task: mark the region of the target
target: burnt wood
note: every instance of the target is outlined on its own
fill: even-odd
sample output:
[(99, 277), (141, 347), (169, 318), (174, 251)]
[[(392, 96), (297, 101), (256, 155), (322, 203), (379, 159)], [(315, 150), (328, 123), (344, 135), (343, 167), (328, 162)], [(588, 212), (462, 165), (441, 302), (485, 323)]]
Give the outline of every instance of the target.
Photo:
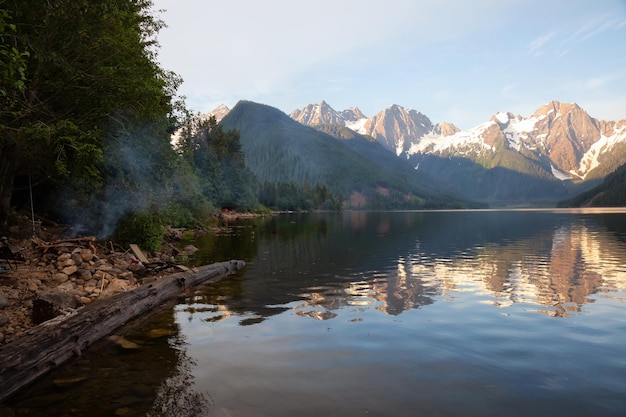
[(216, 263), (163, 277), (149, 284), (145, 284), (130, 291), (121, 293), (106, 299), (96, 301), (77, 310), (75, 314), (57, 317), (30, 329), (27, 335), (0, 347), (0, 401), (2, 401), (69, 359), (85, 350), (95, 342), (110, 334), (131, 320), (159, 305), (175, 297), (183, 295), (186, 288), (212, 281), (216, 281), (243, 268), (246, 264), (238, 259), (231, 261)]

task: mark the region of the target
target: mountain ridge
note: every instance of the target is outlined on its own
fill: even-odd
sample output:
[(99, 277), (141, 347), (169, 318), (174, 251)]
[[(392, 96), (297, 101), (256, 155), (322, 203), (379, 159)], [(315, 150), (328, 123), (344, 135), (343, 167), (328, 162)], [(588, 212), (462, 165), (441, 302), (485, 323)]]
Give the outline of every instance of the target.
[[(498, 139), (498, 132), (490, 129), (495, 124), (506, 139), (506, 145), (519, 150), (522, 145), (529, 149), (544, 146), (548, 152), (560, 179), (583, 180), (594, 169), (598, 166), (597, 156), (608, 150), (617, 142), (626, 142), (626, 119), (618, 121), (604, 121), (593, 118), (576, 103), (563, 103), (553, 100), (541, 106), (528, 118), (508, 112), (497, 112), (487, 121), (469, 129), (463, 131), (450, 122), (432, 123), (428, 117), (413, 109), (408, 109), (396, 104), (387, 107), (365, 121), (356, 130), (352, 121), (333, 119), (332, 124), (339, 124), (373, 137), (398, 156), (403, 153), (409, 156), (418, 153), (436, 153), (455, 148), (462, 149), (467, 153), (470, 145), (492, 146)], [(290, 116), (300, 122), (308, 125), (319, 124), (302, 118), (300, 110), (294, 110)], [(324, 109), (341, 115), (323, 100), (324, 106), (317, 106), (322, 113)], [(317, 120), (325, 120), (322, 114)]]
[(340, 139), (348, 139), (350, 133), (333, 128), (319, 128), (323, 126), (341, 126), (377, 142), (386, 150), (411, 164), (413, 168), (442, 181), (455, 192), (471, 200), (485, 201), (489, 203), (506, 201), (515, 204), (540, 200), (556, 201), (568, 198), (594, 186), (610, 173), (626, 162), (626, 120), (606, 121), (595, 119), (576, 103), (563, 103), (553, 100), (540, 106), (529, 116), (516, 115), (510, 112), (497, 112), (488, 120), (465, 131), (448, 122), (433, 123), (425, 114), (393, 104), (370, 117), (365, 116), (356, 106), (339, 112), (324, 101), (294, 110), (288, 117), (304, 125), (317, 128)]
[(273, 107), (248, 101), (240, 101), (219, 123), (225, 129), (236, 129), (240, 135), (240, 140), (247, 164), (260, 182), (296, 182), (302, 184), (326, 184), (333, 192), (343, 195), (348, 208), (452, 208), (467, 207), (470, 203), (456, 194), (444, 184), (424, 173), (416, 171), (405, 161), (393, 157), (376, 142), (357, 134), (348, 140), (343, 140), (299, 123), (281, 111)]
[[(488, 200), (529, 200), (551, 198), (555, 201), (592, 186), (626, 161), (626, 121), (602, 121), (592, 117), (576, 103), (563, 103), (553, 100), (537, 108), (532, 115), (526, 117), (508, 112), (497, 112), (488, 120), (470, 129), (462, 130), (450, 123), (434, 123), (422, 113), (396, 105), (391, 105), (359, 124), (358, 133), (372, 136), (388, 150), (412, 163), (415, 168), (423, 170), (432, 176), (442, 179), (458, 192), (471, 199)], [(509, 187), (492, 171), (496, 169), (507, 171)], [(346, 121), (338, 121), (353, 129), (354, 124)], [(467, 175), (473, 176), (474, 181), (468, 183)], [(528, 190), (524, 193), (515, 192), (520, 188)], [(527, 187), (529, 180), (535, 187)], [(296, 110), (291, 117), (299, 115)], [(325, 108), (333, 108), (326, 104)]]

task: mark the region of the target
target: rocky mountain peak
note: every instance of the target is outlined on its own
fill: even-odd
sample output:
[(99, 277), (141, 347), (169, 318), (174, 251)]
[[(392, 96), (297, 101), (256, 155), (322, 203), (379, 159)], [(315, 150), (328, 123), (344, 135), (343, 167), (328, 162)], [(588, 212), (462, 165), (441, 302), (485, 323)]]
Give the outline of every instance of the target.
[(461, 131), (458, 127), (451, 123), (446, 122), (442, 122), (434, 126), (433, 132), (439, 134), (444, 137), (451, 136)]
[(564, 115), (572, 113), (579, 113), (581, 112), (586, 113), (578, 104), (574, 103), (562, 103), (558, 101), (554, 100), (550, 102), (541, 106), (534, 112), (533, 116), (539, 117), (543, 115), (544, 116), (548, 116), (554, 118), (558, 115)]
[(340, 113), (341, 115), (346, 121), (353, 122), (363, 119), (365, 119), (368, 117), (357, 107), (353, 107), (355, 108), (351, 108), (341, 111)]
[(538, 119), (534, 129), (542, 132), (545, 137), (544, 141), (546, 148), (550, 153), (550, 159), (554, 167), (564, 172), (578, 172), (578, 175), (585, 175), (580, 170), (580, 163), (583, 157), (601, 137), (602, 133), (600, 124), (576, 103), (563, 103), (556, 101), (552, 101), (536, 110), (533, 116)]
[(394, 104), (383, 110), (371, 118), (364, 124), (363, 129), (367, 135), (372, 136), (385, 147), (398, 155), (409, 150), (419, 139), (433, 130), (434, 126), (428, 117), (414, 110), (406, 110), (404, 107)]
[(221, 121), (230, 111), (230, 109), (225, 104), (221, 104), (208, 113), (206, 115), (207, 119), (209, 117), (214, 116), (217, 122)]
[[(536, 168), (538, 172), (543, 170), (561, 180), (576, 178), (585, 178), (590, 171), (601, 165), (600, 160), (618, 143), (626, 143), (626, 120), (619, 122), (600, 121), (593, 118), (576, 103), (564, 103), (554, 100), (540, 106), (529, 118), (509, 112), (498, 112), (486, 122), (466, 131), (462, 131), (451, 123), (441, 123), (434, 125), (427, 116), (415, 110), (407, 109), (397, 104), (392, 104), (368, 119), (356, 108), (337, 113), (341, 120), (341, 124), (361, 134), (370, 136), (396, 155), (404, 154), (408, 157), (417, 154), (427, 154), (460, 155), (465, 158), (485, 158), (485, 151), (498, 160), (501, 152), (516, 151), (525, 154), (532, 153), (543, 164)], [(335, 111), (323, 101), (318, 107), (327, 106), (327, 112)], [(305, 118), (295, 118), (302, 123), (309, 124)]]
[(308, 125), (333, 124), (345, 126), (345, 121), (342, 116), (327, 103), (323, 100), (318, 104), (309, 104), (301, 110), (297, 109), (292, 112), (290, 116), (293, 119), (303, 124)]

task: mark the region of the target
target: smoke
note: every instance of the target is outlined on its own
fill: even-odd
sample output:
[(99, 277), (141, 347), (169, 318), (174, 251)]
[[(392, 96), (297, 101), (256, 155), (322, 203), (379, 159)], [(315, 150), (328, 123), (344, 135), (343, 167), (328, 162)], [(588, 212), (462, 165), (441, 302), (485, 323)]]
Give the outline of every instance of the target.
[(164, 210), (177, 199), (176, 190), (189, 187), (189, 183), (183, 186), (179, 181), (190, 181), (190, 178), (180, 178), (173, 170), (171, 162), (176, 156), (166, 139), (165, 146), (159, 142), (161, 138), (140, 134), (135, 136), (128, 135), (110, 140), (105, 149), (104, 159), (105, 183), (98, 193), (80, 197), (74, 192), (67, 193), (64, 199), (66, 206), (64, 212), (68, 215), (73, 235), (90, 234), (100, 239), (109, 238), (114, 232), (119, 221), (129, 213)]

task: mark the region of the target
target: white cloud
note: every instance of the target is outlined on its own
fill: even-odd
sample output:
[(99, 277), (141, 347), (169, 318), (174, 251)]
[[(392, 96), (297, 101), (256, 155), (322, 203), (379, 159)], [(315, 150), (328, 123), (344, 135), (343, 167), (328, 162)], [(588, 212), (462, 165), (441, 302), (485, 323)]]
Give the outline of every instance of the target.
[(516, 84), (508, 84), (503, 87), (501, 91), (502, 96), (510, 96), (511, 94), (515, 89), (516, 88)]
[(588, 22), (561, 41), (557, 50), (562, 56), (568, 52), (578, 44), (585, 42), (609, 30), (618, 30), (622, 28), (626, 25), (626, 21), (623, 17), (615, 18), (609, 15), (602, 15), (604, 16), (597, 17)]
[(155, 0), (155, 8), (167, 10), (160, 15), (168, 25), (159, 36), (161, 47), (160, 57), (164, 66), (180, 74), (185, 81), (188, 96), (199, 94), (220, 96), (238, 94), (248, 97), (265, 94), (288, 86), (296, 77), (317, 66), (354, 58), (357, 52), (360, 60), (370, 60), (359, 65), (376, 64), (378, 59), (393, 59), (396, 48), (418, 48), (441, 41), (462, 38), (469, 32), (478, 30), (496, 14), (505, 12), (509, 6), (503, 6), (500, 0), (480, 0), (469, 3), (463, 0), (386, 0), (384, 4), (374, 1), (352, 0), (321, 0), (304, 4), (290, 0), (270, 0), (262, 1), (233, 0), (218, 3), (204, 0)]
[[(335, 107), (356, 106), (372, 114), (382, 109), (379, 104), (395, 103), (424, 112), (433, 120), (445, 119), (459, 125), (476, 125), (493, 115), (496, 109), (511, 110), (522, 96), (535, 107), (552, 99), (563, 100), (567, 98), (552, 95), (555, 91), (584, 92), (613, 88), (612, 97), (624, 93), (624, 87), (606, 78), (603, 57), (612, 57), (611, 68), (625, 68), (626, 52), (623, 42), (612, 40), (610, 36), (619, 38), (626, 24), (623, 13), (616, 12), (616, 0), (609, 0), (590, 6), (587, 0), (478, 0), (470, 2), (463, 0), (321, 0), (314, 2), (299, 2), (291, 0), (228, 0), (154, 0), (156, 9), (167, 9), (160, 17), (169, 25), (159, 35), (161, 64), (185, 79), (180, 92), (188, 97), (188, 105), (197, 111), (210, 111), (222, 102), (232, 107), (241, 98), (276, 106), (285, 112), (324, 99)], [(587, 60), (590, 49), (598, 62)], [(587, 48), (584, 55), (579, 46), (584, 43)], [(542, 57), (529, 60), (529, 55)]]
[(557, 33), (553, 31), (534, 39), (530, 44), (528, 48), (528, 53), (532, 55), (538, 56), (543, 54), (542, 47), (547, 43), (553, 38), (554, 38)]

